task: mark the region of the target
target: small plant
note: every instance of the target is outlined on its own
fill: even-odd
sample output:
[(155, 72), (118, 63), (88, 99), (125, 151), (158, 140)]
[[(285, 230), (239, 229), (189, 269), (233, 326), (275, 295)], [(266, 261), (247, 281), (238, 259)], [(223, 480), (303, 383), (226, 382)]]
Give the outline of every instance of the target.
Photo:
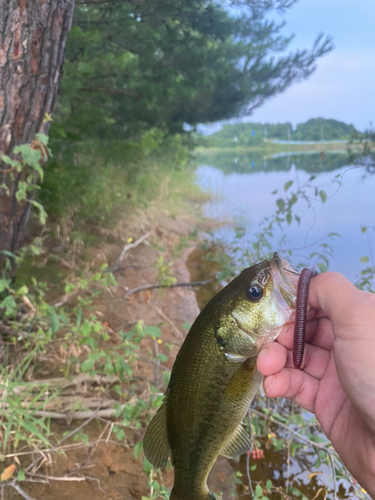
[(173, 273), (172, 266), (172, 262), (165, 262), (163, 255), (160, 255), (157, 261), (155, 266), (157, 270), (157, 280), (160, 285), (168, 287), (178, 282)]

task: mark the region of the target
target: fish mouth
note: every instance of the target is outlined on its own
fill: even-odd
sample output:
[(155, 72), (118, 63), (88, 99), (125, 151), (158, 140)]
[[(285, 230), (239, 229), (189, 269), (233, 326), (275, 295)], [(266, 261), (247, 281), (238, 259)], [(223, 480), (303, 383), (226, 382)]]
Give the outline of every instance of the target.
[(274, 252), (273, 256), (270, 262), (271, 272), (274, 285), (274, 292), (280, 305), (285, 305), (285, 301), (289, 307), (296, 308), (297, 286), (300, 273), (294, 269), (292, 267), (287, 261), (279, 256), (277, 252)]

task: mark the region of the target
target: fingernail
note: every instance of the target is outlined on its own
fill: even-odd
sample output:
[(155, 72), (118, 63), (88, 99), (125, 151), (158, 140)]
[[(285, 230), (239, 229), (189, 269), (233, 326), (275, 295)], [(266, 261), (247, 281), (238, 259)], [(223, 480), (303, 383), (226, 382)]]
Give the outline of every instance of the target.
[(261, 350), (258, 356), (258, 362), (262, 360), (264, 357), (268, 355), (268, 350), (269, 349), (265, 348)]
[(272, 375), (265, 377), (263, 384), (264, 390), (267, 396), (269, 396), (270, 391), (275, 382), (275, 380), (276, 378)]

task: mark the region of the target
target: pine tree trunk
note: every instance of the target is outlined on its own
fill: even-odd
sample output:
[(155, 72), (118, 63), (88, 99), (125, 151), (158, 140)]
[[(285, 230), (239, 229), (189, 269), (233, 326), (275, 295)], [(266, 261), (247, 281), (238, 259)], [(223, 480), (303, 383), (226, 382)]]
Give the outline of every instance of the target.
[[(57, 97), (64, 59), (66, 42), (70, 30), (75, 0), (0, 0), (0, 252), (5, 250), (15, 254), (21, 247), (26, 234), (28, 220), (32, 203), (24, 200), (20, 203), (16, 199), (17, 186), (22, 177), (22, 173), (16, 175), (13, 182), (9, 174), (9, 166), (1, 162), (1, 155), (6, 154), (10, 156), (15, 146), (32, 142), (38, 132), (48, 133), (48, 123), (43, 124), (45, 115), (53, 112)], [(28, 201), (33, 199), (34, 194), (31, 190), (28, 194)]]

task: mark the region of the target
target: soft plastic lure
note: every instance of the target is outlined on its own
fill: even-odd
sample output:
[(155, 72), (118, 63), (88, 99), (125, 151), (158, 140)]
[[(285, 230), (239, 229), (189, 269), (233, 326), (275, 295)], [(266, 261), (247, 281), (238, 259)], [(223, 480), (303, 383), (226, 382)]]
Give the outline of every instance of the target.
[(296, 311), (294, 334), (293, 353), (293, 361), (295, 368), (301, 369), (304, 353), (305, 343), (307, 308), (308, 293), (311, 279), (317, 275), (317, 270), (305, 268), (301, 272), (297, 288)]

